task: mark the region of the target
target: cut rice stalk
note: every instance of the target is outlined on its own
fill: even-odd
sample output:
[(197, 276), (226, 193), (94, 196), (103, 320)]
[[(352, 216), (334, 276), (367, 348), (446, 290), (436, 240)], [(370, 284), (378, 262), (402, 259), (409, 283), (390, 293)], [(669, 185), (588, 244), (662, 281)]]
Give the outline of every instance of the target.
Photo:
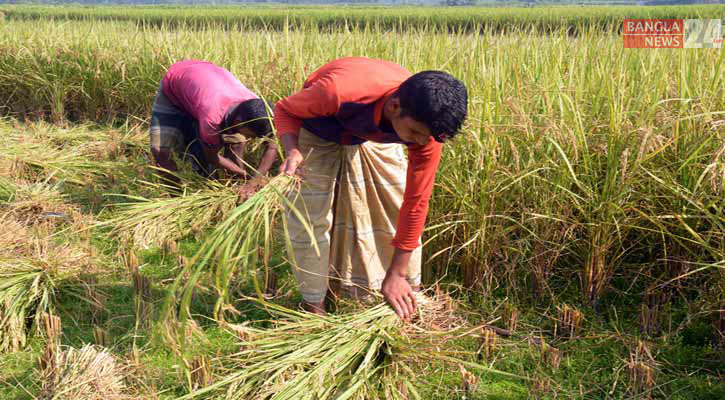
[(50, 147), (42, 143), (25, 142), (10, 143), (2, 147), (0, 157), (15, 162), (15, 172), (21, 176), (28, 175), (32, 178), (38, 178), (38, 174), (47, 177), (51, 176), (62, 181), (79, 185), (84, 185), (94, 178), (105, 176), (114, 169), (114, 163), (103, 161), (92, 161), (87, 152), (85, 146), (60, 149)]
[[(186, 274), (190, 277), (182, 289), (181, 299), (182, 321), (189, 316), (188, 312), (194, 287), (198, 284), (201, 277), (209, 265), (213, 266), (214, 287), (219, 297), (213, 313), (218, 320), (224, 320), (223, 310), (230, 309), (228, 298), (230, 285), (234, 276), (238, 275), (240, 268), (249, 273), (253, 273), (259, 254), (259, 248), (263, 248), (262, 254), (269, 254), (272, 243), (272, 235), (276, 218), (280, 215), (285, 216), (281, 211), (287, 207), (299, 216), (301, 220), (305, 220), (302, 215), (291, 203), (289, 197), (298, 187), (298, 178), (286, 175), (280, 175), (273, 178), (259, 191), (232, 210), (204, 241), (199, 250), (175, 284), (177, 288)], [(258, 294), (262, 295), (262, 288), (255, 278), (254, 283)], [(312, 238), (312, 231), (308, 228), (308, 232)]]
[(71, 223), (75, 225), (82, 225), (88, 217), (83, 216), (76, 205), (67, 204), (65, 197), (59, 189), (58, 185), (49, 184), (44, 182), (37, 182), (28, 184), (15, 184), (11, 200), (6, 203), (2, 213), (6, 217), (10, 217), (26, 225), (34, 225), (38, 223), (48, 223), (52, 225), (64, 223)]
[(46, 269), (39, 265), (23, 260), (0, 260), (0, 351), (15, 351), (25, 346), (27, 337), (25, 322), (27, 318), (33, 318), (35, 327), (39, 326), (42, 313), (51, 311), (55, 289), (55, 282)]
[(46, 361), (45, 368), (41, 369), (42, 388), (39, 398), (45, 400), (60, 400), (64, 399), (85, 400), (114, 400), (131, 399), (132, 397), (124, 393), (126, 389), (124, 378), (126, 373), (124, 369), (109, 352), (108, 350), (91, 345), (87, 345), (80, 349), (69, 348), (65, 351), (57, 351), (51, 355), (54, 359)]
[[(460, 354), (449, 350), (443, 344), (459, 333), (463, 327), (445, 308), (439, 300), (419, 301), (419, 311), (413, 323), (405, 326), (386, 303), (356, 313), (321, 317), (310, 313), (298, 312), (257, 299), (274, 317), (280, 319), (272, 329), (257, 329), (246, 326), (227, 326), (240, 340), (240, 351), (220, 361), (230, 367), (209, 386), (179, 398), (186, 399), (209, 397), (235, 399), (243, 398), (324, 400), (331, 399), (404, 399), (409, 394), (416, 398), (420, 398), (413, 384), (416, 380), (413, 365), (428, 365), (432, 362), (457, 364), (467, 369), (499, 374), (511, 378), (521, 377), (458, 358)], [(447, 325), (449, 329), (430, 329)]]
[(26, 326), (26, 320), (33, 320), (32, 329), (40, 329), (43, 313), (54, 313), (57, 293), (62, 290), (67, 294), (83, 299), (80, 286), (72, 284), (72, 280), (87, 268), (88, 254), (69, 246), (49, 246), (48, 242), (36, 240), (13, 249), (11, 254), (0, 254), (0, 351), (17, 350), (25, 346), (29, 331)]
[[(130, 201), (114, 205), (115, 212), (113, 216), (97, 226), (112, 226), (111, 234), (126, 233), (130, 234), (135, 245), (141, 247), (147, 247), (151, 245), (161, 246), (168, 241), (175, 241), (197, 232), (201, 232), (208, 229), (234, 208), (238, 199), (238, 193), (230, 185), (211, 180), (206, 180), (201, 189), (192, 190), (187, 188), (180, 194), (173, 196), (169, 195), (158, 198), (145, 198), (140, 196), (120, 195), (113, 195), (122, 197)], [(166, 186), (145, 182), (147, 186), (158, 189), (162, 189)]]
[(12, 199), (17, 189), (17, 185), (10, 180), (4, 177), (0, 177), (0, 204), (9, 203)]

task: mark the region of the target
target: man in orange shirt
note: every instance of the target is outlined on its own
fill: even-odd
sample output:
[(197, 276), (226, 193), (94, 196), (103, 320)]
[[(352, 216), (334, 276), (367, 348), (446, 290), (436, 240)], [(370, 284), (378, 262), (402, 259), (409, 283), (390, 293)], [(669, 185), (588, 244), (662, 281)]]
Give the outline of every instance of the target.
[[(294, 205), (307, 215), (319, 250), (318, 254), (302, 222), (289, 212), (289, 227), (295, 273), (304, 301), (304, 307), (311, 312), (324, 313), (324, 300), (328, 287), (328, 278), (335, 278), (344, 290), (354, 294), (360, 289), (381, 290), (386, 300), (401, 318), (408, 319), (416, 309), (415, 291), (420, 285), (420, 241), (444, 141), (458, 133), (467, 115), (467, 90), (463, 83), (443, 71), (424, 71), (413, 75), (401, 66), (390, 62), (353, 56), (333, 61), (319, 68), (308, 78), (301, 91), (282, 100), (276, 105), (274, 121), (286, 154), (280, 171), (287, 174), (299, 173), (303, 178), (302, 189)], [(407, 146), (408, 156), (406, 160), (400, 144)]]

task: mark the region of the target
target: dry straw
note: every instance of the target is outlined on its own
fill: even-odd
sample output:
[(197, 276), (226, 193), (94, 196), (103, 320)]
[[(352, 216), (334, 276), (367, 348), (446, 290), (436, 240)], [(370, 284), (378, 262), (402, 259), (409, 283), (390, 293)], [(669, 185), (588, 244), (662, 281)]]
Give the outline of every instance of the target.
[(39, 399), (44, 400), (62, 400), (66, 399), (83, 400), (119, 400), (128, 399), (132, 397), (125, 394), (126, 386), (124, 380), (125, 370), (107, 350), (91, 345), (87, 345), (80, 349), (70, 348), (64, 351), (56, 351), (40, 371), (41, 375), (42, 387)]
[(638, 341), (636, 348), (630, 352), (629, 359), (627, 365), (629, 373), (629, 383), (628, 388), (630, 393), (641, 398), (650, 398), (656, 383), (657, 363), (651, 353), (647, 344), (641, 341)]

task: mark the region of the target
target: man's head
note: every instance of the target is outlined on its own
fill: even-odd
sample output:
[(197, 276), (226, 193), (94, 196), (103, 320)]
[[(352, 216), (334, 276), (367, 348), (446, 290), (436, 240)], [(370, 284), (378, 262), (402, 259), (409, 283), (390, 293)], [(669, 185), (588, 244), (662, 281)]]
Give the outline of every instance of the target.
[(458, 134), (461, 127), (466, 118), (468, 101), (466, 85), (449, 74), (441, 71), (423, 71), (412, 76), (402, 83), (395, 95), (386, 103), (384, 112), (398, 135), (404, 141), (424, 145), (432, 138), (437, 141), (442, 142)]
[(263, 100), (259, 99), (252, 99), (240, 103), (226, 114), (222, 127), (223, 133), (240, 133), (249, 139), (265, 137), (272, 134), (271, 114), (271, 110)]

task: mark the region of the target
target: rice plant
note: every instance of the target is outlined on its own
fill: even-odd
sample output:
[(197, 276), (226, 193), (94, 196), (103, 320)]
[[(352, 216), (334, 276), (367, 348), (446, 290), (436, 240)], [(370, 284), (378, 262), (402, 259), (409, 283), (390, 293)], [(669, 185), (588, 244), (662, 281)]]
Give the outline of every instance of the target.
[(68, 6), (58, 7), (33, 5), (7, 6), (2, 8), (9, 19), (34, 20), (54, 18), (75, 21), (126, 21), (142, 26), (183, 29), (266, 30), (278, 30), (302, 28), (312, 28), (324, 30), (363, 30), (367, 28), (414, 30), (425, 29), (448, 32), (514, 32), (528, 29), (542, 34), (564, 28), (573, 33), (590, 28), (608, 31), (620, 27), (623, 18), (704, 18), (708, 16), (720, 16), (723, 7), (716, 5), (706, 5), (682, 7), (657, 7), (613, 6), (601, 7), (555, 6), (531, 8), (511, 7), (435, 7), (425, 6), (377, 7), (369, 5), (346, 7), (342, 9), (289, 4), (283, 6), (245, 7), (241, 9), (233, 7), (148, 7), (118, 7)]
[[(4, 235), (0, 235), (2, 246), (0, 253), (0, 351), (17, 350), (25, 347), (29, 334), (40, 329), (43, 313), (55, 313), (58, 295), (61, 291), (66, 295), (82, 298), (78, 275), (87, 271), (91, 261), (86, 251), (68, 244), (57, 245), (46, 237), (39, 238), (23, 224), (13, 223), (13, 219), (5, 219)], [(28, 320), (33, 322), (28, 326)]]
[(146, 182), (145, 186), (159, 192), (168, 192), (163, 197), (147, 198), (135, 195), (114, 195), (126, 201), (113, 204), (111, 216), (97, 226), (110, 226), (110, 234), (128, 234), (136, 246), (146, 247), (152, 245), (161, 246), (170, 241), (175, 241), (193, 234), (200, 235), (226, 216), (236, 205), (239, 195), (232, 185), (213, 180), (205, 180), (194, 185), (184, 187), (181, 193), (177, 192), (163, 183), (154, 183)]
[(4, 204), (9, 202), (13, 197), (17, 188), (15, 184), (10, 180), (6, 178), (0, 177), (0, 204)]
[[(211, 265), (212, 285), (218, 297), (214, 312), (215, 317), (220, 320), (224, 320), (224, 309), (230, 305), (230, 286), (235, 276), (250, 274), (258, 293), (262, 295), (262, 290), (255, 276), (260, 247), (265, 250), (262, 254), (269, 256), (278, 217), (285, 207), (291, 207), (304, 222), (303, 211), (296, 210), (288, 198), (293, 197), (298, 184), (298, 178), (285, 175), (280, 175), (272, 179), (254, 195), (248, 198), (226, 215), (223, 221), (218, 224), (203, 241), (200, 248), (181, 276), (188, 275), (189, 279), (182, 288), (180, 305), (183, 313), (187, 316), (194, 288)], [(262, 258), (265, 266), (269, 260)], [(177, 279), (176, 286), (180, 285), (181, 281)]]
[[(85, 255), (68, 254), (72, 260), (59, 260), (57, 255), (53, 259), (39, 260), (32, 260), (13, 258), (0, 258), (0, 326), (0, 351), (17, 350), (25, 346), (29, 332), (26, 324), (28, 320), (33, 321), (31, 329), (38, 329), (42, 313), (48, 313), (53, 311), (56, 305), (58, 292), (62, 290), (67, 294), (72, 294), (74, 290), (73, 279), (79, 272), (78, 268), (83, 268), (80, 260)], [(76, 288), (77, 294), (80, 298), (80, 290)], [(75, 265), (69, 263), (79, 263)]]
[(466, 360), (456, 351), (445, 346), (447, 342), (464, 331), (462, 321), (454, 316), (447, 301), (420, 296), (418, 314), (412, 325), (404, 325), (388, 305), (382, 304), (357, 312), (323, 317), (256, 300), (274, 317), (274, 326), (269, 329), (254, 328), (247, 325), (225, 325), (239, 340), (240, 351), (221, 360), (225, 366), (224, 373), (214, 379), (214, 383), (180, 398), (185, 399), (214, 396), (230, 399), (244, 398), (294, 399), (389, 399), (422, 398), (416, 389), (416, 366), (439, 362), (495, 374), (514, 379), (518, 377)]
[(38, 138), (30, 136), (20, 132), (6, 132), (6, 139), (0, 147), (0, 158), (12, 163), (13, 168), (12, 174), (19, 177), (24, 177), (31, 180), (40, 180), (44, 177), (52, 177), (62, 181), (79, 185), (84, 185), (90, 183), (95, 178), (108, 175), (113, 168), (113, 164), (107, 161), (93, 160), (91, 156), (94, 152), (92, 145), (87, 143), (81, 145), (57, 147), (50, 145)]

